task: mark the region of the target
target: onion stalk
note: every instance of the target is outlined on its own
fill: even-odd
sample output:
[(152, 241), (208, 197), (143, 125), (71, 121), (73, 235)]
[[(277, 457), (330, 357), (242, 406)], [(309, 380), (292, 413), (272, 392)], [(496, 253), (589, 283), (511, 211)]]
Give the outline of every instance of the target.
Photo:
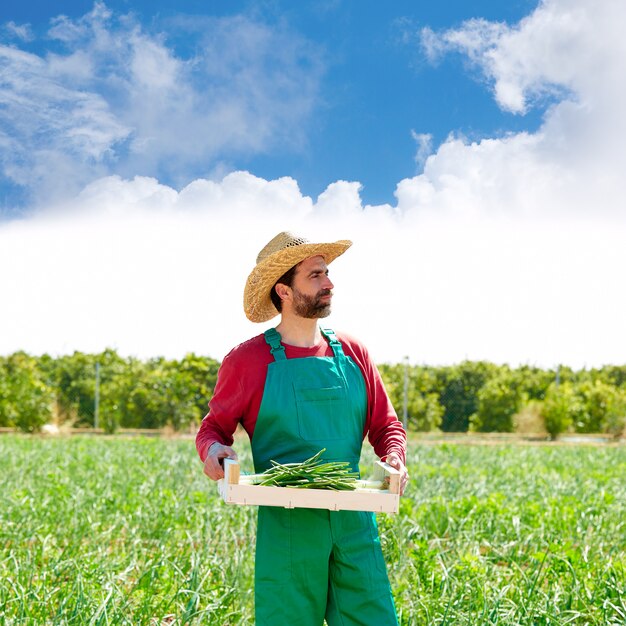
[(308, 488), (338, 490), (356, 490), (359, 473), (351, 471), (350, 462), (336, 461), (325, 462), (320, 459), (325, 450), (324, 448), (313, 456), (303, 462), (293, 463), (282, 463), (272, 460), (270, 462), (272, 466), (264, 472), (250, 477), (252, 484), (264, 486), (274, 486), (298, 488)]

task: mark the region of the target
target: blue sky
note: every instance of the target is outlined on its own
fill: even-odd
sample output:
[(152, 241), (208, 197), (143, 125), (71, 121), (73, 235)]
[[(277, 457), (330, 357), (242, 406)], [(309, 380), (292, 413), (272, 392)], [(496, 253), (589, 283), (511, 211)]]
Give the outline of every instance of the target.
[(259, 250), (279, 231), (292, 230), (311, 239), (353, 239), (354, 246), (330, 268), (336, 287), (331, 325), (364, 339), (376, 360), (435, 364), (484, 359), (500, 363), (586, 366), (624, 362), (626, 291), (621, 288), (626, 260), (626, 156), (625, 5), (622, 0), (558, 0), (495, 2), (161, 2), (112, 2), (64, 2), (61, 16), (50, 2), (2, 3), (0, 17), (0, 355), (21, 349), (37, 354), (117, 349), (124, 355), (179, 357), (189, 351), (221, 358), (233, 345), (266, 328), (247, 322), (241, 308), (243, 286)]
[[(111, 14), (106, 21), (111, 33), (127, 33), (135, 29), (161, 43), (181, 62), (207, 58), (198, 50), (230, 20), (241, 19), (240, 24), (232, 24), (220, 44), (238, 50), (241, 56), (234, 60), (232, 50), (224, 54), (225, 70), (241, 74), (246, 71), (246, 63), (256, 63), (254, 80), (275, 82), (275, 93), (262, 95), (272, 107), (272, 95), (297, 109), (283, 134), (279, 131), (280, 121), (264, 114), (264, 121), (273, 125), (270, 135), (246, 142), (218, 140), (214, 149), (200, 150), (198, 156), (182, 164), (163, 146), (163, 154), (133, 160), (132, 166), (124, 156), (128, 148), (124, 140), (112, 145), (114, 158), (103, 159), (77, 181), (82, 184), (105, 173), (154, 176), (178, 189), (197, 177), (221, 175), (226, 171), (244, 169), (267, 179), (290, 176), (297, 180), (303, 193), (316, 198), (330, 183), (338, 179), (361, 181), (363, 201), (372, 205), (392, 201), (397, 180), (415, 175), (422, 164), (415, 162), (417, 144), (411, 133), (431, 135), (433, 146), (442, 143), (451, 132), (474, 139), (537, 128), (547, 101), (519, 115), (501, 110), (494, 101), (482, 75), (457, 53), (430, 64), (420, 47), (419, 30), (426, 27), (436, 30), (453, 28), (474, 17), (514, 24), (535, 7), (537, 1), (416, 3), (412, 2), (232, 2), (121, 2), (117, 0), (105, 3)], [(50, 30), (59, 23), (59, 6), (48, 2), (31, 2), (0, 7), (0, 22), (17, 26), (3, 31), (5, 44), (44, 58), (53, 54), (65, 59), (90, 42), (91, 33), (74, 41), (62, 40)], [(123, 58), (99, 54), (101, 66), (89, 86), (74, 79), (58, 80), (67, 87), (93, 89), (114, 112), (119, 105), (115, 100), (124, 97), (102, 74), (111, 70), (122, 71)], [(0, 197), (6, 214), (31, 203), (39, 185), (30, 181), (19, 183), (5, 173), (0, 180)], [(210, 99), (213, 85), (228, 90), (232, 80), (213, 69), (199, 70), (188, 75), (191, 90)], [(76, 25), (95, 8), (93, 2), (63, 2), (62, 13)], [(240, 42), (254, 25), (270, 40), (267, 46), (245, 48)], [(7, 119), (0, 128), (20, 141), (24, 139)], [(296, 60), (288, 59), (271, 47), (292, 47)], [(276, 75), (282, 72), (295, 84), (281, 85)], [(219, 63), (221, 51), (213, 48), (206, 55)], [(27, 142), (37, 142), (36, 131), (31, 130)], [(28, 35), (20, 38), (17, 28), (27, 28)], [(135, 130), (125, 122), (126, 138)], [(54, 192), (62, 195), (66, 190), (55, 185)], [(211, 144), (210, 132), (202, 140)]]

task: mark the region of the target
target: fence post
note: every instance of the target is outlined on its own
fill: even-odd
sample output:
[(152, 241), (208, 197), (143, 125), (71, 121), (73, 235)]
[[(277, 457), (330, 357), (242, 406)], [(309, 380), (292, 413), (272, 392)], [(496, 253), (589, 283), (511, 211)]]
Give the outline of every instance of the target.
[(100, 376), (100, 363), (96, 361), (96, 368), (95, 389), (94, 412), (94, 429), (98, 429), (99, 415), (99, 398)]
[(403, 425), (405, 432), (408, 432), (408, 369), (409, 357), (405, 355), (404, 360), (404, 379), (403, 402)]

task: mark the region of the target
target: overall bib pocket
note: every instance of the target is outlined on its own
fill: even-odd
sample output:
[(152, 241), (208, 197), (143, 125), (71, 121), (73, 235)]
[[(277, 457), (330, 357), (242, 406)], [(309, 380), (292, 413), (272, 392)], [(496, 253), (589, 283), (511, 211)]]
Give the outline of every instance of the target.
[(301, 438), (308, 441), (323, 440), (334, 440), (347, 438), (349, 432), (349, 428), (346, 409), (347, 403), (345, 388), (341, 386), (321, 387), (299, 387), (294, 382), (294, 388), (299, 434)]

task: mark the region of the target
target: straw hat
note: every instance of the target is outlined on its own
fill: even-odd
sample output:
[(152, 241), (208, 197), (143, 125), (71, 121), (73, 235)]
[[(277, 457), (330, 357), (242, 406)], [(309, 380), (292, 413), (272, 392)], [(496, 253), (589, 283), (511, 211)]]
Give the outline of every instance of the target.
[(262, 249), (257, 258), (256, 265), (247, 279), (244, 291), (244, 311), (249, 320), (255, 322), (265, 322), (275, 317), (278, 313), (270, 298), (271, 289), (282, 275), (300, 262), (308, 258), (319, 255), (324, 257), (326, 264), (330, 264), (333, 260), (345, 252), (353, 243), (348, 240), (340, 240), (333, 243), (313, 243), (302, 237), (297, 236), (289, 232), (281, 232), (275, 237)]

